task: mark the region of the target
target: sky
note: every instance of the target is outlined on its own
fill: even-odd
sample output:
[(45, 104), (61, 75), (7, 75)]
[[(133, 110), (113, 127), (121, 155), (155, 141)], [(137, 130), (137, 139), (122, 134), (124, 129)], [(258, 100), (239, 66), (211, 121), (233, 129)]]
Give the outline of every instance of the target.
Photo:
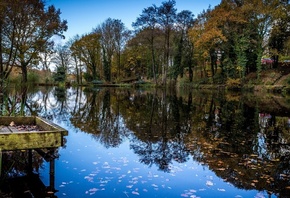
[[(99, 25), (109, 18), (121, 20), (125, 25), (128, 29), (133, 30), (132, 25), (141, 14), (143, 9), (152, 6), (153, 4), (158, 7), (166, 0), (46, 0), (46, 5), (53, 5), (62, 12), (60, 16), (62, 20), (67, 20), (68, 24), (68, 30), (64, 34), (67, 40), (74, 37), (76, 35), (82, 35), (90, 32)], [(221, 0), (176, 0), (176, 5), (177, 13), (183, 10), (189, 10), (196, 16), (204, 10), (206, 10), (210, 5), (213, 9), (216, 5), (220, 4)]]

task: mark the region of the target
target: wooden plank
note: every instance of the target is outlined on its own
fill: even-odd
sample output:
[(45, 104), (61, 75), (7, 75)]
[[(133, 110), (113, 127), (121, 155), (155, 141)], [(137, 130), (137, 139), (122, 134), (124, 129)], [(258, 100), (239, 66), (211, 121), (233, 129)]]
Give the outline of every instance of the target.
[(38, 117), (36, 117), (35, 123), (43, 129), (47, 131), (54, 131), (63, 132), (64, 135), (68, 135), (68, 131), (61, 127), (53, 123), (48, 120)]
[(63, 136), (61, 132), (29, 132), (31, 133), (23, 132), (15, 132), (17, 133), (1, 134), (0, 137), (0, 150), (4, 151), (9, 150), (20, 150), (40, 148), (53, 148), (63, 146)]
[(26, 116), (28, 117), (22, 116), (0, 116), (0, 124), (3, 125), (8, 126), (12, 121), (16, 124), (14, 125), (22, 125), (20, 124), (29, 125), (34, 125), (35, 123), (35, 117), (33, 116)]
[(7, 134), (5, 133), (11, 133), (12, 131), (7, 127), (9, 126), (0, 126), (0, 134), (3, 133)]

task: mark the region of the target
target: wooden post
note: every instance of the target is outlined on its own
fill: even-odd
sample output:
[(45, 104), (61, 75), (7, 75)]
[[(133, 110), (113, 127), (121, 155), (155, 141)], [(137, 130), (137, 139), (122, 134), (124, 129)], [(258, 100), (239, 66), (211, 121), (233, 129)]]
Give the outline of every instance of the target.
[[(51, 191), (56, 192), (55, 187), (55, 158), (52, 158), (49, 163), (50, 165), (50, 169), (49, 176), (50, 174), (50, 179), (49, 183), (50, 181), (50, 185), (49, 187)], [(51, 149), (51, 151), (49, 152), (54, 153), (55, 151), (55, 149)]]
[(0, 178), (2, 175), (2, 151), (0, 147)]

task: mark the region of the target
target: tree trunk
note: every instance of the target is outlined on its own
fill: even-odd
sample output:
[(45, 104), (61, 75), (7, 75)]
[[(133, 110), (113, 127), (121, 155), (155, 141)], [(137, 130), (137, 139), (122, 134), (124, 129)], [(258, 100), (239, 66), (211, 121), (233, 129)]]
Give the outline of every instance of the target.
[(2, 87), (3, 77), (4, 77), (3, 70), (3, 64), (2, 49), (2, 19), (0, 19), (0, 84), (1, 82), (0, 86)]
[(27, 68), (26, 64), (22, 64), (21, 66), (22, 74), (22, 83), (27, 83), (27, 79), (28, 81), (27, 76)]
[(153, 78), (155, 82), (156, 86), (157, 85), (156, 72), (155, 56), (154, 45), (154, 39), (152, 36), (151, 41), (151, 46), (152, 60), (152, 66)]
[(279, 56), (277, 55), (275, 55), (272, 57), (273, 61), (273, 68), (278, 68), (279, 58)]
[(192, 82), (193, 78), (193, 71), (191, 65), (189, 65), (189, 81)]

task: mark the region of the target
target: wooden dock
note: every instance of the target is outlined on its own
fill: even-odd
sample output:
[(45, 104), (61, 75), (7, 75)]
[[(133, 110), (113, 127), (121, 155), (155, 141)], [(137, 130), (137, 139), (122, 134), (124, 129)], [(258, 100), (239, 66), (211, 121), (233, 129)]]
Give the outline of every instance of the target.
[(42, 148), (56, 148), (64, 145), (63, 137), (68, 135), (68, 131), (43, 118), (35, 116), (22, 117), (18, 117), (0, 116), (0, 151), (15, 150), (35, 149)]

